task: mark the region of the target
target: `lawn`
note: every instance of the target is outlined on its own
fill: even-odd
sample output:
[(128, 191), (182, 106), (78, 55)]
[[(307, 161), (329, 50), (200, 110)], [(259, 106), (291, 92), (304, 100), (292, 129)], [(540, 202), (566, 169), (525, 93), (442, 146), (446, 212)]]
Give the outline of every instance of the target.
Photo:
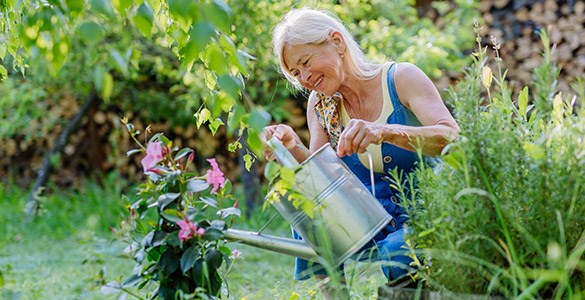
[[(0, 224), (4, 227), (0, 232), (0, 299), (118, 299), (118, 294), (104, 295), (101, 291), (103, 284), (130, 276), (134, 267), (134, 262), (122, 253), (126, 245), (116, 240), (108, 228), (123, 218), (122, 188), (113, 177), (106, 181), (107, 190), (91, 184), (82, 189), (54, 194), (44, 198), (43, 214), (32, 223), (25, 223), (23, 214), (26, 196), (26, 192), (9, 184), (7, 188), (0, 189), (3, 208), (0, 214)], [(241, 253), (225, 277), (229, 293), (224, 291), (223, 299), (322, 299), (315, 279), (302, 282), (291, 279), (295, 260), (291, 257), (237, 243), (229, 243), (230, 249), (240, 249)], [(378, 287), (386, 280), (375, 263), (349, 263), (347, 269), (354, 270), (350, 286), (353, 299), (375, 299)], [(274, 212), (257, 210), (250, 218), (236, 222), (235, 228), (258, 230)], [(266, 228), (266, 234), (285, 236), (289, 234), (288, 225), (281, 219), (277, 219)]]

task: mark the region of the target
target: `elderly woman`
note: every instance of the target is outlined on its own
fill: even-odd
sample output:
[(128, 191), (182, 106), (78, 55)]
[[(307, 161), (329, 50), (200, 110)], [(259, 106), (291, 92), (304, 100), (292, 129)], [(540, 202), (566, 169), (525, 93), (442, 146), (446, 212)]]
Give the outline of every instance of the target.
[[(376, 197), (393, 218), (389, 225), (375, 237), (381, 259), (397, 262), (393, 267), (383, 267), (384, 274), (391, 280), (396, 280), (406, 274), (406, 270), (396, 265), (408, 265), (411, 259), (404, 255), (393, 255), (401, 250), (404, 243), (403, 223), (408, 219), (400, 205), (400, 197), (388, 182), (387, 172), (396, 168), (403, 173), (411, 172), (420, 159), (415, 151), (420, 150), (427, 161), (440, 154), (443, 148), (458, 136), (459, 127), (444, 104), (436, 88), (428, 77), (413, 64), (392, 62), (376, 63), (368, 61), (353, 37), (339, 20), (327, 12), (305, 8), (291, 10), (275, 28), (273, 34), (273, 48), (283, 74), (296, 88), (310, 90), (308, 100), (307, 119), (311, 143), (306, 147), (291, 127), (282, 124), (265, 127), (264, 133), (267, 139), (276, 136), (300, 163), (312, 153), (328, 142), (336, 149), (338, 155), (366, 186), (370, 188), (370, 173), (366, 151), (372, 155), (375, 180)], [(295, 279), (303, 280), (314, 274), (325, 276), (324, 272), (302, 259), (296, 259)], [(266, 147), (266, 159), (274, 159), (273, 153)]]

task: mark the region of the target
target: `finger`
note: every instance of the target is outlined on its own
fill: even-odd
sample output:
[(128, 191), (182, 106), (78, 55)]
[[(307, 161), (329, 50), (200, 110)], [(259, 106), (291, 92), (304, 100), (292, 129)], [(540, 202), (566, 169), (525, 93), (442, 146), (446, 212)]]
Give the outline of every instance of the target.
[(264, 143), (271, 138), (276, 130), (276, 126), (272, 125), (273, 126), (268, 126), (264, 127), (261, 135), (260, 136), (261, 139)]
[(366, 130), (362, 129), (357, 132), (352, 141), (354, 151), (358, 153), (363, 153), (368, 144), (368, 134)]

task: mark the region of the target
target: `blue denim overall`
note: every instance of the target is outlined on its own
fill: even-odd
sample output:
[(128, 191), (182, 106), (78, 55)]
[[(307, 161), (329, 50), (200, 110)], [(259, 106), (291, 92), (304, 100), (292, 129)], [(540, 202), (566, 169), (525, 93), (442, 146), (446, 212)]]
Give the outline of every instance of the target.
[[(385, 174), (374, 173), (376, 197), (392, 218), (391, 222), (375, 236), (373, 240), (363, 248), (362, 252), (372, 248), (377, 248), (377, 259), (385, 261), (392, 261), (392, 266), (382, 266), (382, 270), (386, 277), (391, 280), (396, 279), (406, 274), (407, 270), (400, 266), (408, 266), (412, 259), (401, 252), (405, 253), (405, 245), (403, 224), (408, 218), (400, 204), (399, 193), (390, 187), (388, 172), (396, 168), (405, 174), (413, 171), (420, 160), (417, 153), (403, 149), (388, 143), (383, 143), (381, 148)], [(398, 97), (394, 83), (395, 63), (389, 68), (387, 78), (390, 99), (394, 108), (386, 123), (390, 124), (397, 124), (413, 126), (421, 126), (421, 124), (412, 112), (402, 105)], [(326, 275), (325, 270), (320, 264), (296, 258), (294, 278), (298, 280), (307, 280), (313, 274)], [(370, 171), (360, 161), (357, 154), (341, 157), (344, 162), (369, 190), (371, 190)], [(423, 157), (424, 161), (433, 164), (434, 159)], [(300, 239), (299, 235), (293, 231), (294, 239)]]

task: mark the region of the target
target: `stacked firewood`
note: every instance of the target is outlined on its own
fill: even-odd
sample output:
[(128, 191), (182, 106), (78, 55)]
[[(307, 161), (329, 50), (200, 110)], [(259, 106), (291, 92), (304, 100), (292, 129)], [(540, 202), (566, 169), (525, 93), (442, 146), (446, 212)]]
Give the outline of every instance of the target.
[(549, 33), (550, 41), (553, 48), (552, 59), (561, 69), (558, 85), (559, 90), (565, 93), (575, 93), (571, 86), (576, 78), (583, 77), (585, 70), (585, 1), (577, 0), (496, 0), (492, 1), (480, 1), (480, 8), (484, 25), (483, 40), (486, 44), (494, 45), (492, 41), (495, 37), (496, 44), (500, 44), (500, 55), (503, 59), (504, 65), (509, 71), (507, 76), (515, 83), (515, 88), (521, 88), (532, 80), (531, 71), (543, 61), (541, 54), (544, 49), (539, 34), (542, 29)]

